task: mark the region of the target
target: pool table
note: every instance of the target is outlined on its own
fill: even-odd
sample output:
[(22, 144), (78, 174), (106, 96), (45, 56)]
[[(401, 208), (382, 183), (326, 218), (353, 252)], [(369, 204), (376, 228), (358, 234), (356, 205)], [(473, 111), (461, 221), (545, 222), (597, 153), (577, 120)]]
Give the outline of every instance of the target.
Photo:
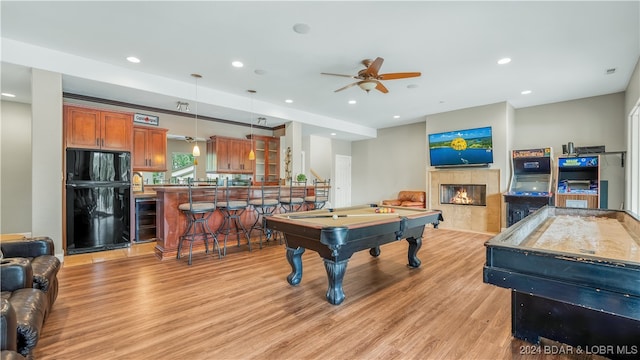
[(271, 231), (279, 231), (284, 235), (286, 246), (286, 258), (293, 270), (286, 279), (290, 285), (298, 285), (302, 278), (302, 254), (308, 249), (315, 251), (323, 258), (328, 279), (327, 301), (335, 306), (342, 303), (345, 298), (342, 285), (348, 261), (355, 252), (368, 249), (372, 256), (377, 257), (380, 253), (380, 245), (406, 238), (408, 245), (408, 267), (417, 268), (421, 263), (416, 254), (421, 246), (424, 229), (427, 224), (437, 225), (442, 219), (441, 211), (398, 207), (383, 207), (394, 211), (389, 213), (376, 213), (376, 204), (343, 208), (325, 209), (281, 214), (265, 217), (265, 227)]
[(640, 220), (629, 212), (615, 210), (564, 208), (545, 206), (493, 238), (486, 243), (486, 262), (483, 270), (485, 283), (511, 289), (512, 333), (514, 337), (536, 344), (540, 343), (542, 339), (548, 339), (564, 344), (566, 353), (589, 353), (615, 359), (640, 359)]

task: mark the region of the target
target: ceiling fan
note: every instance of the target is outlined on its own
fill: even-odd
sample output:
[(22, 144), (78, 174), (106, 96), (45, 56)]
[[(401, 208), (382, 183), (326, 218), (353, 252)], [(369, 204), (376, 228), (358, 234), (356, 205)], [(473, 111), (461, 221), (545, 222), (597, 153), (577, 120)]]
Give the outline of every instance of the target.
[(360, 80), (336, 90), (335, 93), (357, 85), (368, 93), (372, 90), (376, 89), (383, 93), (388, 93), (388, 89), (381, 83), (381, 80), (388, 80), (408, 78), (421, 76), (421, 72), (405, 72), (399, 73), (377, 74), (384, 60), (383, 58), (378, 57), (374, 60), (366, 59), (361, 62), (366, 68), (359, 71), (356, 76), (330, 73), (320, 73), (324, 75), (328, 75), (346, 77), (357, 79)]

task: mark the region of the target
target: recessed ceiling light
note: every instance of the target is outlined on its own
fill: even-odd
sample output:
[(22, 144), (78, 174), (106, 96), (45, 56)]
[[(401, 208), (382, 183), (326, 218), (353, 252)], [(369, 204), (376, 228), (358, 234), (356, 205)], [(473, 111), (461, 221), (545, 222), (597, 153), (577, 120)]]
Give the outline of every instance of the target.
[(285, 102), (291, 104), (289, 103), (293, 103), (293, 100), (291, 99), (286, 99)]
[(140, 59), (136, 57), (132, 56), (130, 56), (126, 58), (129, 62), (134, 63), (140, 63)]
[(610, 75), (615, 73), (616, 72), (616, 68), (610, 68), (606, 70), (605, 73), (605, 74)]
[(2, 96), (9, 97), (13, 98), (17, 96), (16, 95), (9, 93), (1, 93)]
[(520, 93), (523, 95), (527, 95), (532, 93), (532, 91), (530, 90), (525, 90)]
[(398, 119), (401, 117), (398, 115), (394, 115), (393, 117), (394, 119)]
[(511, 62), (511, 58), (506, 57), (501, 59), (496, 62), (501, 65), (507, 64)]
[(260, 69), (256, 69), (255, 71), (254, 69), (254, 73), (258, 75), (263, 75), (267, 73), (265, 70)]
[(233, 67), (240, 68), (244, 66), (244, 64), (242, 62), (238, 61), (233, 61), (232, 64)]
[(334, 132), (329, 135), (333, 136), (336, 136), (337, 134)]
[(302, 34), (307, 34), (310, 30), (310, 29), (309, 25), (302, 23), (298, 23), (293, 26), (293, 30), (297, 33)]
[(351, 104), (356, 104), (356, 100), (349, 100), (348, 103)]
[(410, 84), (406, 86), (408, 87), (406, 88), (413, 89), (418, 87), (418, 85), (416, 84)]

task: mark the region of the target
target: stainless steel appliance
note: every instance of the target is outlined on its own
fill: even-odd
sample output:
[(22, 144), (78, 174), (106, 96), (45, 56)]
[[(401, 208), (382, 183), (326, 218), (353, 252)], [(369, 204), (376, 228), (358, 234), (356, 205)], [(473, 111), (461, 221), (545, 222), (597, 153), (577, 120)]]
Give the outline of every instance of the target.
[(131, 162), (131, 156), (129, 152), (114, 152), (73, 149), (68, 149), (66, 153), (66, 206), (67, 254), (91, 252), (130, 246)]

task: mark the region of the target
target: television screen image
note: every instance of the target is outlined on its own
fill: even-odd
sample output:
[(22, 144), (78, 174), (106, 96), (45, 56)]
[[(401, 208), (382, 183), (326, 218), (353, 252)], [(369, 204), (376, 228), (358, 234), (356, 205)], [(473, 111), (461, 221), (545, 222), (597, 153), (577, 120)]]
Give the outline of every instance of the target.
[(491, 127), (485, 127), (430, 134), (429, 137), (429, 147), (431, 166), (461, 166), (484, 165), (493, 163), (493, 155), (492, 132)]

